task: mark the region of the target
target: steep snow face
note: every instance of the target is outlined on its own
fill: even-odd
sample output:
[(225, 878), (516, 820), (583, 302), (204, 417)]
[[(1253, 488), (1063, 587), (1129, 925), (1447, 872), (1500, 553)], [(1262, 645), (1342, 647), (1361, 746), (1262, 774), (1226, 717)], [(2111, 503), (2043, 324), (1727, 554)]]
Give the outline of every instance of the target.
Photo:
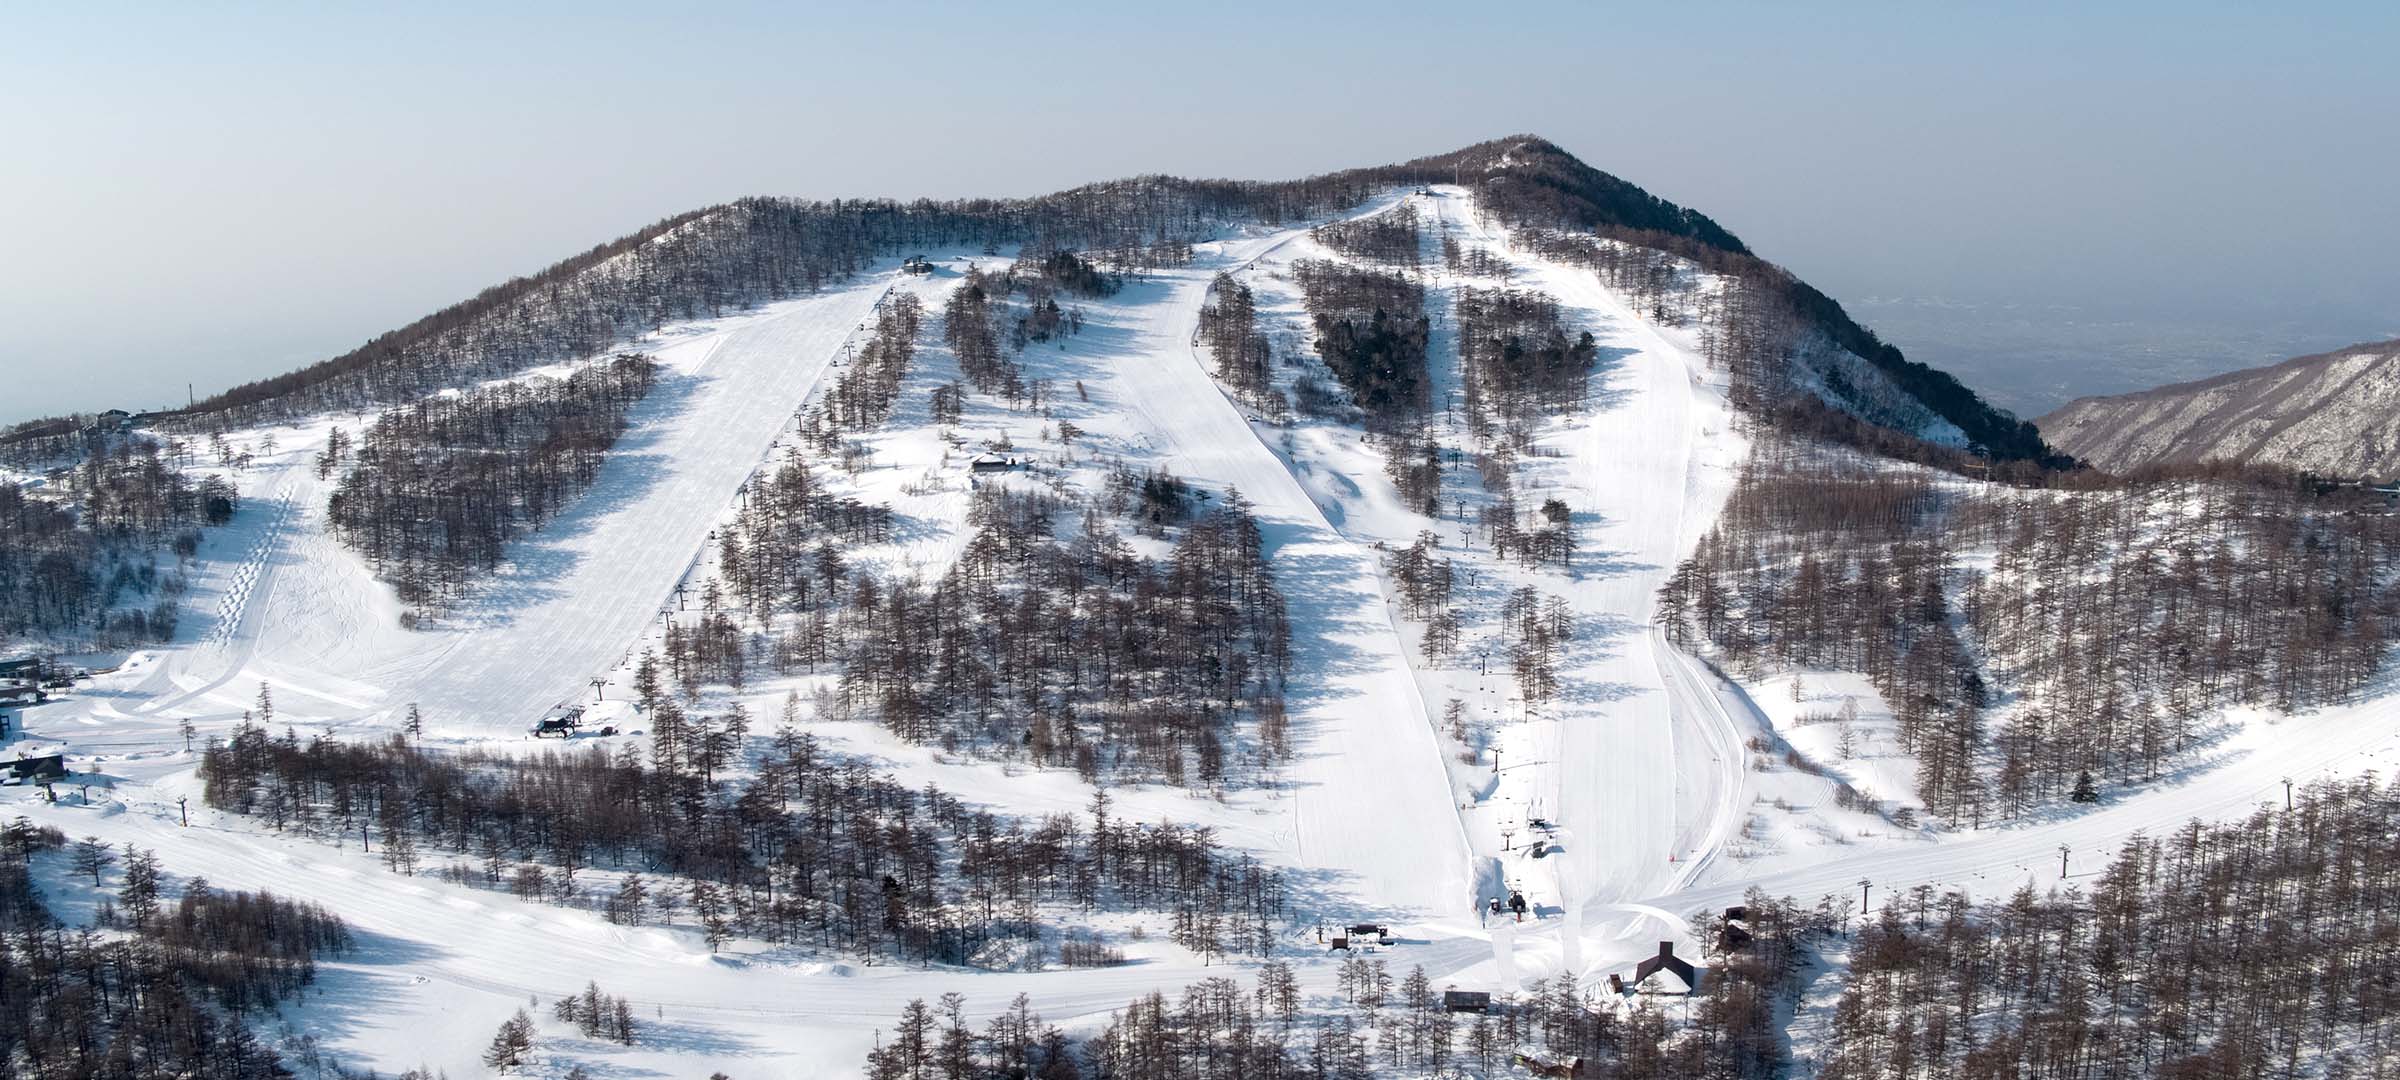
[(2078, 399), (2036, 421), (2045, 438), (2066, 452), (2105, 468), (2122, 471), (2150, 464), (2225, 461), (2279, 465), (2330, 475), (2388, 479), (2400, 474), (2400, 340), (2356, 346), (2330, 353), (2125, 395)]
[(1942, 447), (1965, 448), (1970, 441), (1960, 428), (1893, 383), (1884, 372), (1819, 332), (1810, 332), (1795, 349), (1791, 362), (1793, 376), (1798, 385), (1827, 403), (1869, 423), (1896, 430)]

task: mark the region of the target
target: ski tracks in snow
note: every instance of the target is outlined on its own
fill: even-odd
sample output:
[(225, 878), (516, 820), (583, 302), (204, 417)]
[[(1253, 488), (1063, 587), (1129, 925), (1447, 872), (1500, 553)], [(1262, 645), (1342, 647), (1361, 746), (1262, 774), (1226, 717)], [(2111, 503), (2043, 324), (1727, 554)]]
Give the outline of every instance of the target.
[(272, 571), (271, 560), (294, 513), (296, 503), (292, 494), (297, 482), (286, 474), (273, 495), (273, 511), (259, 536), (234, 570), (216, 608), (215, 620), (204, 641), (222, 650), (234, 640), (243, 622), (252, 597)]

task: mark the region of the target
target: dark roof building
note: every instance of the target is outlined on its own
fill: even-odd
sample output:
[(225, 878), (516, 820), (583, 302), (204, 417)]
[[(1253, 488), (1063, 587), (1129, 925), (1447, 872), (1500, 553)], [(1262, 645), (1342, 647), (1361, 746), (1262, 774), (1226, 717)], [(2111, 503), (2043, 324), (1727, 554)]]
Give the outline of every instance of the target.
[(63, 755), (52, 754), (33, 757), (23, 757), (0, 764), (0, 772), (20, 782), (39, 782), (64, 779), (68, 774), (63, 762)]
[[(1692, 966), (1674, 955), (1672, 941), (1660, 941), (1657, 955), (1644, 960), (1637, 966), (1632, 982), (1635, 987), (1646, 992), (1677, 994), (1694, 994), (1699, 986), (1699, 975)], [(1654, 985), (1649, 981), (1654, 976), (1660, 976), (1660, 981)]]
[(1488, 992), (1444, 990), (1442, 1002), (1444, 1011), (1454, 1013), (1466, 1012), (1471, 1013), (1487, 1013), (1491, 1005), (1491, 996)]

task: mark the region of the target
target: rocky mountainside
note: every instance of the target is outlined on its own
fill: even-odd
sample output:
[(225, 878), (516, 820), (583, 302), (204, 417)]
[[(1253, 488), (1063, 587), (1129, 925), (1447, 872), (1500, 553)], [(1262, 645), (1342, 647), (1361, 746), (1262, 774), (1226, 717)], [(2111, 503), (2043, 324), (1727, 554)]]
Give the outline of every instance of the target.
[(2037, 420), (2042, 435), (2056, 447), (2100, 467), (2120, 471), (2156, 464), (2226, 461), (2280, 465), (2323, 474), (2387, 479), (2400, 473), (2400, 340), (2355, 345), (2331, 352), (2128, 394), (2080, 398)]

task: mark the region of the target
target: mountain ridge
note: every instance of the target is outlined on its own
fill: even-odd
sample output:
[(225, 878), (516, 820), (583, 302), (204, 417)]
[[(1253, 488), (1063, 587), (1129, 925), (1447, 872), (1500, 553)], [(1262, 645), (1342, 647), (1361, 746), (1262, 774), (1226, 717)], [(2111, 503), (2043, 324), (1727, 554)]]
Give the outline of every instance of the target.
[(2358, 344), (2261, 366), (2121, 394), (2080, 397), (2035, 421), (2048, 439), (2101, 467), (2123, 472), (2148, 466), (2222, 461), (2287, 467), (2320, 474), (2385, 479), (2400, 471), (2400, 339)]
[(1285, 224), (1360, 205), (1377, 189), (1442, 182), (1463, 183), (1502, 222), (1514, 228), (1594, 235), (1687, 258), (1706, 269), (1760, 283), (1795, 319), (1859, 358), (1958, 433), (1967, 452), (2059, 468), (2072, 463), (2043, 442), (2034, 427), (1991, 405), (1949, 373), (1909, 360), (1851, 317), (1837, 301), (1764, 258), (1716, 220), (1590, 165), (1544, 137), (1513, 135), (1403, 162), (1280, 181), (1214, 180), (1148, 175), (1089, 184), (1030, 198), (946, 200), (810, 199), (755, 196), (673, 215), (377, 335), (352, 350), (285, 373), (246, 383), (148, 419), (164, 426), (196, 430), (337, 409), (381, 408), (466, 380), (506, 377), (534, 366), (603, 352), (671, 320), (712, 315), (815, 292), (858, 273), (875, 260), (947, 244), (1100, 252), (1120, 268), (1157, 260), (1227, 224)]

